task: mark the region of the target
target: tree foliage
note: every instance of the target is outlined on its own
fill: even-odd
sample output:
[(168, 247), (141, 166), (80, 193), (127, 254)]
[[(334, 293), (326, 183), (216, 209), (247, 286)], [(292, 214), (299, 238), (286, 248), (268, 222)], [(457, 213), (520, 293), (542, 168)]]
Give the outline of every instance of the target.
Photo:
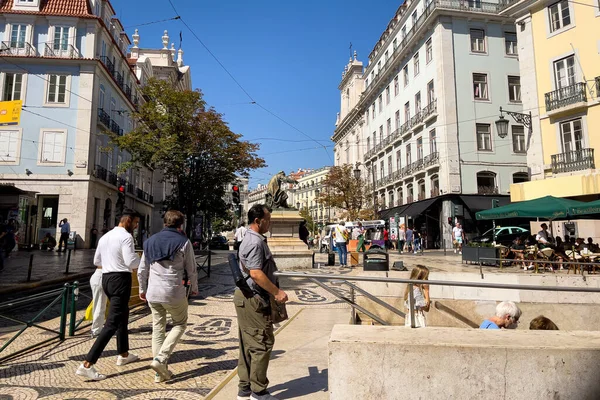
[(145, 101), (134, 116), (137, 122), (135, 129), (123, 136), (111, 134), (111, 139), (114, 144), (131, 154), (131, 160), (123, 164), (120, 169), (134, 168), (143, 165), (162, 171), (166, 180), (174, 185), (174, 190), (169, 200), (170, 206), (185, 213), (190, 220), (199, 212), (208, 213), (215, 217), (226, 217), (228, 208), (223, 199), (227, 185), (235, 180), (237, 176), (247, 176), (251, 170), (265, 166), (264, 160), (257, 155), (259, 145), (241, 139), (242, 135), (232, 132), (220, 113), (212, 108), (208, 108), (200, 90), (179, 91), (168, 81), (153, 79), (141, 90)]
[(302, 208), (299, 213), (302, 218), (306, 221), (306, 226), (309, 232), (315, 232), (316, 228), (316, 225), (313, 218), (309, 212), (310, 211), (306, 208)]
[(327, 176), (322, 183), (324, 188), (319, 195), (319, 202), (327, 206), (343, 210), (341, 217), (346, 220), (369, 219), (374, 219), (375, 216), (373, 211), (370, 207), (371, 193), (367, 188), (367, 184), (361, 176), (358, 180), (354, 175), (353, 166), (349, 164), (345, 165), (332, 167)]

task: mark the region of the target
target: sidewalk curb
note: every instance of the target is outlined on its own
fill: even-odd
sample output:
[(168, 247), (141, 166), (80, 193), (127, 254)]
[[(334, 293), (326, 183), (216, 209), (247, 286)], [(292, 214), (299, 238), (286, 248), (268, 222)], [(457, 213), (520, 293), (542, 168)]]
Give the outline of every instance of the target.
[(59, 278), (48, 280), (44, 280), (36, 282), (24, 283), (15, 283), (11, 285), (11, 287), (4, 289), (0, 289), (0, 295), (7, 295), (11, 294), (16, 293), (23, 290), (29, 290), (57, 284), (62, 283), (70, 282), (75, 280), (86, 279), (93, 275), (93, 271), (89, 273), (87, 272), (74, 273)]
[[(214, 398), (237, 374), (237, 366), (215, 387), (207, 394), (204, 400), (210, 400)], [(286, 321), (274, 334), (275, 337), (292, 322), (305, 308), (302, 308), (293, 316)]]

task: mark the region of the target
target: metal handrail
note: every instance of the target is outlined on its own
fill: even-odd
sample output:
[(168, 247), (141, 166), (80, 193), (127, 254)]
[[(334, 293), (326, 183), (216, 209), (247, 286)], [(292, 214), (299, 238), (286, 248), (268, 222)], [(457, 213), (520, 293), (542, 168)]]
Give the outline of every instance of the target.
[[(557, 286), (547, 287), (545, 286), (533, 285), (501, 284), (489, 283), (453, 281), (443, 281), (427, 280), (426, 283), (431, 286), (446, 286), (469, 287), (497, 289), (503, 289), (545, 291), (574, 292), (600, 293), (600, 288), (573, 287)], [(281, 277), (302, 278), (311, 278), (323, 280), (339, 280), (388, 283), (421, 284), (425, 283), (423, 280), (415, 280), (398, 278), (378, 277), (345, 276), (343, 275), (326, 275), (305, 273), (287, 272), (282, 272), (278, 271), (274, 274)]]

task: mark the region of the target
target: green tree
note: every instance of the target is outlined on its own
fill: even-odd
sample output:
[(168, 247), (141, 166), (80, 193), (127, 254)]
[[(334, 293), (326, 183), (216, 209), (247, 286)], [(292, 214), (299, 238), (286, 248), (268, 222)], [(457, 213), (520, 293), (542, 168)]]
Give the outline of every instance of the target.
[(174, 190), (168, 201), (171, 208), (178, 209), (185, 213), (188, 219), (188, 230), (192, 229), (193, 217), (199, 212), (210, 218), (227, 217), (228, 205), (222, 200), (228, 186), (238, 176), (247, 176), (251, 170), (265, 166), (264, 160), (257, 155), (259, 145), (241, 139), (242, 135), (232, 132), (220, 113), (212, 108), (208, 108), (200, 90), (179, 91), (168, 81), (153, 79), (141, 90), (145, 101), (134, 116), (137, 122), (135, 129), (122, 137), (109, 132), (112, 143), (131, 154), (131, 160), (120, 166), (121, 170), (138, 167), (144, 165), (163, 172), (165, 181), (173, 183)]
[(309, 232), (313, 233), (316, 229), (316, 225), (313, 218), (310, 214), (307, 208), (302, 208), (299, 213), (302, 218), (306, 221), (306, 226)]
[(352, 221), (359, 219), (374, 219), (375, 215), (371, 207), (371, 197), (372, 193), (368, 190), (367, 183), (362, 177), (358, 179), (354, 176), (352, 164), (332, 167), (322, 184), (325, 188), (319, 192), (319, 202), (328, 207), (337, 208), (343, 210), (341, 218)]

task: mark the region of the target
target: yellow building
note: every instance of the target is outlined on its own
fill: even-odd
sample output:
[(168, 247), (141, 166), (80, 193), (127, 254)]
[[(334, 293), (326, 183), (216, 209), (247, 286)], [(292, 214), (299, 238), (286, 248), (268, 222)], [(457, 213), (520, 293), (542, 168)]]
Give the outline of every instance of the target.
[(600, 198), (600, 172), (596, 167), (600, 162), (600, 155), (596, 148), (600, 146), (600, 0), (583, 0), (579, 2), (564, 0), (556, 2), (537, 0), (509, 1), (502, 14), (516, 18), (517, 43), (519, 56), (523, 107), (524, 112), (531, 112), (531, 133), (527, 141), (527, 152), (531, 181), (511, 185), (511, 202), (529, 200), (548, 195), (585, 200)]

